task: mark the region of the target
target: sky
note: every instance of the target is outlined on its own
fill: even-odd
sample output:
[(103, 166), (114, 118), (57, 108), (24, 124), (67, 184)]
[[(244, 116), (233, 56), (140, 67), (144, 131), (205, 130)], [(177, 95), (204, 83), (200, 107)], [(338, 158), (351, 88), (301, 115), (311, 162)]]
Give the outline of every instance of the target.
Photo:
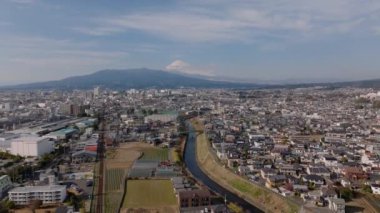
[(75, 75), (82, 75), (105, 69), (149, 68), (183, 73), (245, 80), (254, 82), (303, 81), (307, 82), (352, 80), (380, 78), (380, 0), (278, 0), (274, 1), (262, 0), (177, 0), (122, 0), (104, 1), (94, 0), (89, 1), (69, 0), (0, 0), (0, 84), (14, 84), (59, 79)]

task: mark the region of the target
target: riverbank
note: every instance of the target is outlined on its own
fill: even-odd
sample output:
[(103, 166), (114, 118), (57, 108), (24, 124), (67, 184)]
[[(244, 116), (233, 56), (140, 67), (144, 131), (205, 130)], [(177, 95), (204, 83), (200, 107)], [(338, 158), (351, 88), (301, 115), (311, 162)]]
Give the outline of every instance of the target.
[[(206, 137), (205, 133), (197, 135), (196, 154), (199, 167), (213, 180), (222, 186), (238, 195), (262, 210), (266, 212), (298, 212), (299, 207), (295, 204), (274, 193), (255, 185), (242, 177), (225, 168), (217, 162), (218, 160), (212, 153), (211, 148)], [(198, 131), (203, 131), (204, 127), (198, 120), (192, 120), (193, 127)]]

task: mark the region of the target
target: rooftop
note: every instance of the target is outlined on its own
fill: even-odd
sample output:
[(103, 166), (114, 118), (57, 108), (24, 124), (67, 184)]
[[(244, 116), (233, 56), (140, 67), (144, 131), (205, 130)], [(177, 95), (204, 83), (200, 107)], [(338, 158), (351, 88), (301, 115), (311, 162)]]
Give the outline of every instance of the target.
[(34, 192), (39, 191), (37, 192), (42, 192), (59, 191), (67, 188), (63, 185), (47, 185), (45, 186), (33, 186), (17, 187), (9, 191), (9, 193), (19, 193), (24, 192), (22, 193)]

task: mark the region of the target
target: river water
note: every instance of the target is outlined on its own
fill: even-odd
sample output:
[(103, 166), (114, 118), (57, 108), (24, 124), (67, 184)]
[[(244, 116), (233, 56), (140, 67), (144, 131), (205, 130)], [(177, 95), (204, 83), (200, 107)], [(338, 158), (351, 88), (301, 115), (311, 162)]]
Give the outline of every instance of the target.
[(246, 212), (264, 212), (259, 209), (235, 194), (224, 188), (215, 182), (211, 179), (200, 169), (196, 160), (196, 133), (191, 125), (188, 125), (189, 133), (186, 144), (185, 148), (184, 159), (185, 164), (188, 169), (197, 180), (201, 181), (204, 185), (208, 186), (211, 190), (221, 195), (226, 197), (229, 202), (235, 203), (242, 207)]

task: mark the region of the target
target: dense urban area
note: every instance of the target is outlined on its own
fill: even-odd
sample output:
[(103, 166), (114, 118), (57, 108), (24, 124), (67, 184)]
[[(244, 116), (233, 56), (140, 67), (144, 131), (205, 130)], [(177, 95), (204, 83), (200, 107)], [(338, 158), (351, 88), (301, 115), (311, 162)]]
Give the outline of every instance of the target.
[(380, 92), (373, 89), (345, 88), (334, 89), (322, 87), (287, 89), (268, 89), (246, 90), (220, 89), (153, 89), (117, 91), (97, 87), (92, 90), (63, 91), (59, 90), (9, 91), (0, 91), (0, 212), (154, 212), (340, 212), (380, 212)]

